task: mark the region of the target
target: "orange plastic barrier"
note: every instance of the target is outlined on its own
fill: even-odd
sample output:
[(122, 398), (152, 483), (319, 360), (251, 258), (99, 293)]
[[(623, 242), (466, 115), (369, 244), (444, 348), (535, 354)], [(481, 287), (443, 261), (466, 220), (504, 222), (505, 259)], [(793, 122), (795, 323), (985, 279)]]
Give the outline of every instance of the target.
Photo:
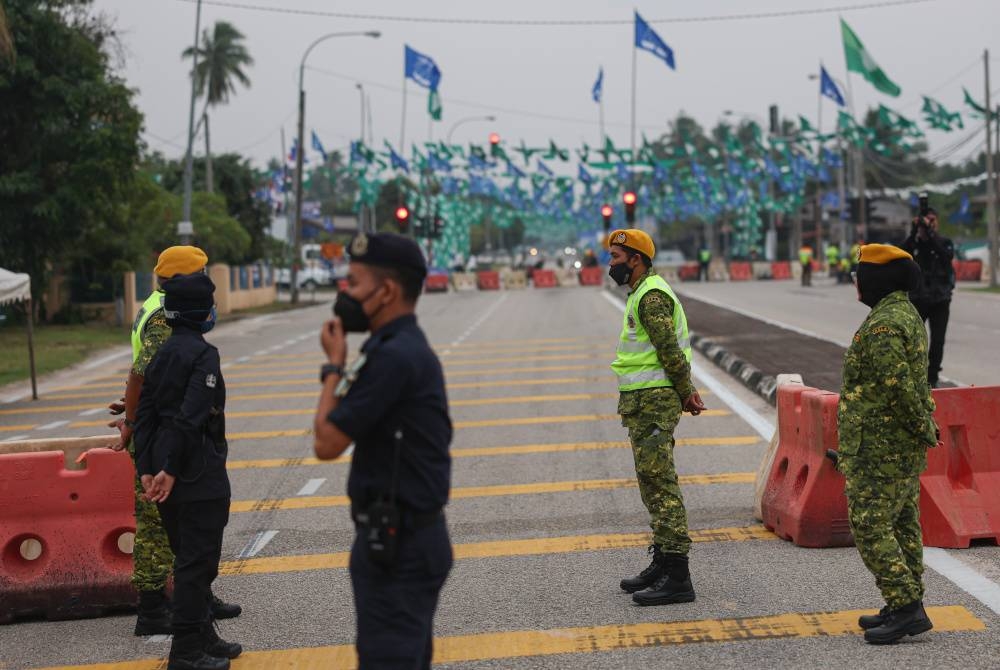
[(743, 261), (745, 262), (731, 262), (729, 265), (729, 270), (730, 280), (735, 281), (741, 281), (753, 279), (752, 267), (752, 263)]
[(425, 280), (424, 290), (429, 293), (432, 292), (447, 292), (449, 287), (449, 275), (445, 273), (434, 273), (428, 275)]
[(695, 281), (699, 279), (699, 274), (700, 266), (696, 263), (689, 263), (679, 267), (677, 271), (677, 276), (680, 281)]
[(603, 285), (603, 272), (601, 268), (597, 267), (586, 267), (581, 269), (579, 277), (581, 285), (590, 286), (599, 286)]
[(557, 279), (554, 271), (545, 269), (536, 269), (532, 275), (532, 281), (535, 288), (551, 288), (557, 286)]
[(477, 273), (477, 285), (480, 290), (500, 290), (500, 280), (499, 273), (495, 271), (481, 271)]
[(1000, 414), (1000, 386), (987, 387), (968, 387), (934, 390), (933, 395), (937, 406), (935, 417), (940, 429), (943, 446), (928, 450), (928, 468), (921, 477), (921, 493), (920, 506), (924, 545), (951, 548), (968, 548), (972, 540), (987, 539), (1000, 545), (1000, 432), (997, 427), (997, 418)]
[(85, 470), (67, 470), (64, 466), (64, 453), (58, 451), (0, 454), (0, 624), (24, 616), (44, 616), (50, 620), (96, 616), (110, 610), (134, 608), (137, 595), (130, 583), (135, 526), (134, 511), (133, 467), (128, 454), (105, 449), (87, 451)]
[(956, 280), (961, 281), (980, 281), (982, 274), (982, 269), (983, 265), (982, 260), (975, 260), (961, 261), (957, 260), (953, 261), (953, 265), (956, 275)]
[(804, 386), (784, 385), (778, 389), (777, 401), (780, 408), (779, 443), (762, 497), (761, 508), (764, 525), (780, 537), (790, 540), (797, 545), (807, 547), (851, 546), (853, 542), (848, 520), (844, 478), (825, 456), (826, 450), (837, 447), (837, 394)]
[(783, 261), (779, 262), (772, 262), (771, 267), (771, 272), (773, 280), (787, 280), (792, 279), (792, 272), (790, 264), (788, 261)]

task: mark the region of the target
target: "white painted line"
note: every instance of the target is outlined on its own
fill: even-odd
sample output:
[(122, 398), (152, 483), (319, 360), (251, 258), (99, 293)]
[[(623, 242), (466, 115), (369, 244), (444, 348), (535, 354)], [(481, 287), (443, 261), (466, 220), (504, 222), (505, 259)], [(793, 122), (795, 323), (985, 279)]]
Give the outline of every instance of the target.
[(108, 355), (82, 365), (80, 369), (89, 370), (103, 365), (108, 362), (131, 354), (131, 352), (127, 350)]
[(448, 346), (455, 346), (459, 344), (463, 341), (470, 335), (506, 300), (509, 294), (508, 293), (504, 293), (458, 338)]
[(34, 430), (49, 430), (63, 426), (68, 424), (70, 422), (67, 420), (62, 420), (56, 421), (50, 423), (35, 427)]
[(241, 552), (236, 557), (241, 559), (253, 557), (261, 551), (279, 532), (275, 530), (259, 531), (255, 536)]
[(1, 442), (12, 442), (17, 441), (28, 438), (30, 436), (25, 434), (26, 435), (17, 435), (5, 438)]
[(259, 356), (263, 355), (267, 353), (267, 351), (262, 349), (257, 351), (252, 354), (254, 356)]
[(104, 411), (107, 408), (101, 407), (91, 409), (82, 411), (79, 414), (79, 416), (90, 416)]
[(951, 555), (945, 549), (924, 547), (924, 563), (981, 602), (995, 613), (1000, 614), (1000, 585), (987, 578), (965, 563)]
[(272, 352), (281, 350), (283, 345), (278, 344), (280, 345), (275, 345), (268, 348), (267, 350), (268, 352)]
[(249, 356), (243, 356), (241, 357), (236, 359), (235, 362), (238, 363), (243, 363), (248, 361), (252, 358)]
[[(693, 374), (720, 400), (727, 405), (766, 440), (770, 440), (776, 427), (759, 414), (729, 390), (725, 384), (712, 375), (693, 360), (691, 367)], [(624, 301), (603, 290), (602, 294), (607, 301), (623, 312), (626, 306)]]
[(307, 483), (298, 491), (297, 496), (310, 496), (315, 494), (326, 481), (326, 478), (316, 478), (314, 479), (309, 479)]
[(145, 642), (148, 644), (153, 644), (170, 642), (172, 639), (172, 635), (152, 635), (145, 638)]

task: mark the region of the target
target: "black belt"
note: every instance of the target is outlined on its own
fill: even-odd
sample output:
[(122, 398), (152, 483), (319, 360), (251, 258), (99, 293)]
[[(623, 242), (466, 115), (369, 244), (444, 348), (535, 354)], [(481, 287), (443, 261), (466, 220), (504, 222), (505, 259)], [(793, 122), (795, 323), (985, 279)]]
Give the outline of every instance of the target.
[[(419, 512), (400, 506), (400, 516), (401, 526), (407, 529), (418, 530), (432, 525), (443, 517), (443, 509), (439, 509), (432, 512)], [(367, 510), (352, 504), (351, 509), (351, 519), (359, 526), (366, 526), (370, 523)]]

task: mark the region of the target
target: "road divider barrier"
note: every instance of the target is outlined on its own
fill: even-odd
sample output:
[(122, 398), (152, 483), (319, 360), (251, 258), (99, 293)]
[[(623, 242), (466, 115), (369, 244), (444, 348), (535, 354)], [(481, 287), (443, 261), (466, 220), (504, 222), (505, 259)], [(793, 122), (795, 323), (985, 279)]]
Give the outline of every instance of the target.
[[(783, 397), (785, 403), (781, 403), (780, 396), (777, 402), (778, 423), (757, 472), (754, 487), (754, 511), (756, 520), (763, 520), (762, 509), (762, 497), (775, 456), (782, 437), (780, 428), (785, 425), (785, 430), (797, 429), (798, 424), (798, 417), (789, 417), (782, 423), (782, 416), (799, 411), (800, 407), (797, 403), (797, 396), (787, 392)], [(778, 374), (775, 385), (779, 388), (784, 385), (789, 384), (796, 385), (801, 388), (805, 388), (801, 376), (797, 374)], [(784, 436), (786, 440), (797, 439), (797, 430), (795, 434)]]
[(555, 273), (553, 270), (541, 269), (536, 269), (532, 274), (532, 282), (535, 288), (553, 288), (557, 286), (557, 278)]
[(677, 278), (681, 281), (697, 281), (699, 278), (700, 267), (698, 263), (689, 263), (678, 267), (677, 272)]
[(477, 289), (477, 277), (475, 273), (453, 273), (451, 276), (453, 285), (456, 291), (473, 291)]
[(752, 266), (750, 262), (731, 262), (729, 265), (729, 277), (731, 281), (742, 281), (751, 280), (753, 276)]
[(430, 273), (426, 278), (424, 288), (425, 292), (447, 292), (449, 287), (449, 275), (446, 273)]
[(780, 261), (771, 263), (771, 275), (773, 280), (788, 280), (792, 279), (792, 273), (791, 264), (787, 261)]
[(975, 281), (977, 282), (981, 280), (983, 263), (979, 259), (973, 260), (961, 261), (957, 260), (953, 261), (953, 265), (956, 276), (956, 280), (961, 281)]
[(477, 273), (477, 283), (479, 290), (498, 290), (501, 288), (500, 277), (499, 273), (495, 271), (481, 271)]
[[(109, 611), (135, 608), (136, 594), (130, 582), (135, 528), (134, 511), (134, 470), (128, 454), (101, 448), (89, 450), (82, 454), (82, 469), (67, 469), (66, 451), (33, 451), (34, 445), (23, 443), (24, 451), (0, 454), (0, 624), (28, 616), (42, 616), (52, 620), (99, 616)], [(59, 443), (59, 439), (36, 442)]]
[(502, 274), (501, 276), (503, 288), (509, 290), (522, 290), (527, 288), (527, 276), (524, 270), (511, 270)]
[(600, 286), (603, 282), (604, 273), (600, 267), (585, 267), (580, 270), (579, 277), (580, 284), (586, 286)]
[(558, 286), (563, 287), (571, 287), (580, 285), (578, 274), (578, 272), (575, 268), (569, 267), (571, 268), (560, 268), (555, 271)]

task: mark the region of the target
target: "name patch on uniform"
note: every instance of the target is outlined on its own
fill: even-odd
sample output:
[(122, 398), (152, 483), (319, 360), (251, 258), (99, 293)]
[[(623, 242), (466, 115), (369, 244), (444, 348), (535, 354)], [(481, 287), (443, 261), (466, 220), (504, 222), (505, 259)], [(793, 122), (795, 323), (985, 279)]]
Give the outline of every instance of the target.
[(872, 332), (873, 335), (884, 334), (893, 334), (894, 331), (888, 326), (878, 326), (873, 329)]
[(217, 384), (217, 377), (213, 374), (208, 374), (206, 377), (205, 383), (208, 388), (215, 388)]

